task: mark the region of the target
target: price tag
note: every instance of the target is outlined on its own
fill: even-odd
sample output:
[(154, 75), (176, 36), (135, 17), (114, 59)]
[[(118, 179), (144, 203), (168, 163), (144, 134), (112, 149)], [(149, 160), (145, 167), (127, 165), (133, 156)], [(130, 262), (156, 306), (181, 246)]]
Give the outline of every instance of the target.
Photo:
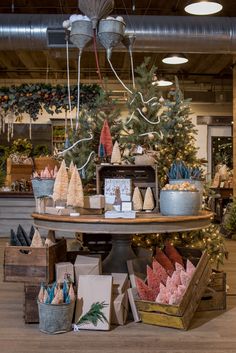
[(73, 331), (75, 332), (79, 332), (80, 331), (79, 326), (78, 326), (75, 324), (71, 325), (73, 326)]
[(142, 146), (138, 145), (136, 151), (137, 154), (142, 154), (143, 153), (143, 149)]

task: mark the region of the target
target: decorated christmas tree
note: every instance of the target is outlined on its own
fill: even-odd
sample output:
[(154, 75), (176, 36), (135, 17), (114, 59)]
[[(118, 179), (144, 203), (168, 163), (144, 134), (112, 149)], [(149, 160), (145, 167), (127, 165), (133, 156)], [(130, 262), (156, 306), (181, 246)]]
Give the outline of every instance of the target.
[(78, 129), (74, 135), (70, 137), (70, 144), (77, 143), (76, 145), (65, 153), (64, 157), (68, 166), (72, 160), (81, 173), (81, 175), (84, 180), (84, 184), (90, 183), (95, 176), (95, 164), (98, 164), (102, 162), (110, 162), (110, 154), (106, 155), (105, 150), (103, 156), (100, 155), (99, 150), (101, 139), (101, 132), (104, 126), (104, 123), (109, 126), (110, 131), (113, 142), (119, 140), (120, 132), (122, 128), (122, 124), (119, 118), (120, 112), (115, 103), (111, 101), (109, 94), (101, 90), (99, 95), (97, 96), (97, 100), (94, 108), (89, 110), (85, 109), (82, 109), (79, 116), (79, 120)]
[(192, 121), (190, 114), (190, 105), (191, 99), (184, 99), (184, 98), (179, 86), (178, 79), (175, 80), (175, 87), (168, 92), (165, 99), (161, 96), (160, 89), (155, 82), (157, 69), (155, 66), (149, 67), (149, 58), (145, 58), (145, 62), (136, 69), (137, 75), (137, 91), (134, 97), (130, 98), (128, 105), (130, 113), (125, 125), (126, 136), (123, 137), (122, 141), (130, 152), (127, 155), (127, 159), (134, 162), (134, 156), (137, 152), (138, 146), (140, 146), (139, 151), (150, 155), (155, 158), (158, 164), (159, 181), (162, 186), (167, 180), (167, 172), (174, 161), (184, 161), (187, 165), (192, 166), (200, 165), (197, 156), (197, 149), (195, 145), (195, 137), (197, 132)]
[(125, 123), (124, 124), (124, 136), (122, 136), (122, 141), (125, 152), (125, 158), (132, 163), (136, 154), (150, 152), (155, 155), (155, 144), (162, 139), (162, 133), (160, 129), (160, 119), (163, 109), (161, 95), (157, 86), (152, 84), (154, 75), (156, 70), (155, 66), (149, 68), (149, 58), (145, 58), (145, 62), (136, 69), (137, 74), (136, 81), (136, 91), (129, 97), (128, 106), (129, 114)]

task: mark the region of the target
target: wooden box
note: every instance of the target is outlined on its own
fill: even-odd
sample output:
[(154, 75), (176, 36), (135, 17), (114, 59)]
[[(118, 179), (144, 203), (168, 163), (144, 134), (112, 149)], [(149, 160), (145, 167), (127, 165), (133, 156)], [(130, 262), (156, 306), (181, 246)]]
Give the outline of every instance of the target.
[(104, 184), (105, 178), (126, 178), (132, 180), (133, 187), (139, 187), (141, 192), (144, 197), (145, 190), (146, 192), (147, 187), (151, 187), (156, 204), (154, 211), (158, 213), (158, 187), (157, 166), (155, 165), (98, 165), (96, 168), (96, 186), (97, 194), (104, 194)]
[(205, 292), (202, 298), (198, 307), (197, 311), (206, 311), (221, 310), (225, 310), (226, 308), (226, 273), (214, 270), (211, 275), (209, 283)]
[(36, 285), (26, 284), (24, 286), (24, 319), (25, 323), (29, 324), (32, 323), (37, 323), (39, 322), (39, 318), (37, 300), (38, 294), (40, 289), (40, 285)]
[(7, 160), (7, 169), (6, 182), (6, 186), (10, 186), (14, 181), (23, 179), (28, 180), (31, 178), (33, 170), (33, 165), (31, 164), (13, 164), (12, 160), (9, 157)]
[(59, 161), (51, 157), (37, 157), (39, 158), (34, 158), (34, 169), (38, 172), (40, 172), (46, 168), (44, 167), (48, 167), (51, 171), (52, 170), (55, 168), (56, 165), (59, 169), (60, 165)]
[(55, 245), (48, 247), (37, 248), (33, 248), (25, 246), (12, 246), (6, 245), (4, 252), (4, 281), (9, 282), (39, 283), (43, 282), (50, 283), (54, 281), (55, 277), (55, 263), (60, 262), (66, 261), (66, 240), (61, 238)]
[(142, 321), (143, 323), (174, 328), (187, 330), (194, 315), (198, 307), (200, 301), (204, 293), (210, 277), (211, 271), (209, 261), (209, 257), (206, 252), (203, 252), (201, 257), (197, 265), (196, 269), (187, 289), (180, 304), (178, 306), (174, 305), (170, 305), (158, 304), (154, 302), (145, 301), (139, 300), (135, 300), (136, 305)]

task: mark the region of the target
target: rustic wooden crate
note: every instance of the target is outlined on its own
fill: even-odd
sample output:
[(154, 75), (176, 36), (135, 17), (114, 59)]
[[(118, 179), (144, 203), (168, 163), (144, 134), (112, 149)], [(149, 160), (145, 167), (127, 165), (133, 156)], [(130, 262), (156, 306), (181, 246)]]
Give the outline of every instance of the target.
[(59, 168), (60, 164), (59, 161), (56, 160), (51, 157), (37, 157), (39, 158), (34, 158), (34, 169), (39, 172), (47, 167), (51, 170), (56, 166)]
[(13, 164), (12, 160), (9, 157), (7, 160), (7, 169), (6, 182), (6, 186), (10, 186), (14, 181), (23, 179), (28, 180), (30, 180), (31, 175), (32, 177), (33, 165), (31, 164)]
[(139, 187), (142, 194), (144, 195), (145, 191), (146, 191), (147, 187), (151, 187), (154, 197), (156, 203), (155, 212), (159, 211), (158, 210), (158, 187), (157, 166), (155, 165), (111, 165), (98, 165), (96, 168), (96, 186), (97, 194), (104, 194), (104, 182), (105, 178), (126, 178), (132, 180), (133, 187)]
[(181, 302), (178, 306), (174, 305), (169, 305), (159, 304), (152, 302), (139, 300), (135, 300), (136, 305), (139, 313), (141, 317), (142, 322), (149, 324), (174, 328), (187, 330), (194, 315), (198, 307), (200, 301), (204, 293), (209, 280), (211, 272), (209, 261), (209, 257), (206, 252), (203, 252), (201, 257), (197, 265), (196, 269), (188, 287), (185, 293)]
[(39, 322), (39, 318), (37, 300), (38, 294), (40, 289), (40, 285), (25, 284), (24, 287), (24, 317), (25, 323), (29, 324), (32, 323), (37, 323)]
[(197, 311), (206, 311), (221, 310), (225, 310), (226, 308), (226, 273), (218, 271), (213, 271), (211, 275), (209, 283), (207, 288), (201, 300), (198, 308)]
[(37, 248), (33, 248), (25, 246), (12, 246), (6, 245), (4, 252), (4, 281), (9, 282), (37, 283), (45, 282), (46, 283), (50, 283), (54, 281), (55, 277), (55, 263), (60, 262), (66, 261), (66, 240), (61, 238), (55, 245), (48, 247)]

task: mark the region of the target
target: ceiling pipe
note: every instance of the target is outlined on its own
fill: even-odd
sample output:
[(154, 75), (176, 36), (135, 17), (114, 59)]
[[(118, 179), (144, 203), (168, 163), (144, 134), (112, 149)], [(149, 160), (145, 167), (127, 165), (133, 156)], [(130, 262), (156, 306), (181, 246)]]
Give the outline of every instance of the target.
[[(236, 18), (222, 17), (166, 16), (123, 16), (126, 22), (126, 34), (135, 34), (136, 38), (133, 50), (145, 52), (158, 52), (169, 53), (173, 49), (174, 52), (188, 53), (201, 53), (236, 54)], [(49, 48), (48, 43), (47, 29), (54, 29), (56, 34), (64, 36), (62, 22), (69, 17), (68, 15), (20, 14), (0, 14), (0, 50), (17, 50), (22, 49), (27, 50), (39, 50)], [(65, 43), (62, 43), (56, 47), (63, 47)]]

